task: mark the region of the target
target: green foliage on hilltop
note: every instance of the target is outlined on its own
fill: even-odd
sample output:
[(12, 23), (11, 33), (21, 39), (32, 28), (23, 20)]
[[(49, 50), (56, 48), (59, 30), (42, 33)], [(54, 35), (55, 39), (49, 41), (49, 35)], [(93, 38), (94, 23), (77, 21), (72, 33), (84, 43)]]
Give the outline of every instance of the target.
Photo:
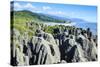
[(44, 31), (48, 33), (54, 34), (54, 29), (56, 29), (60, 27), (58, 26), (51, 26), (45, 27), (44, 25), (44, 28), (42, 23), (44, 22), (48, 22), (46, 23), (51, 22), (58, 22), (56, 23), (62, 22), (66, 22), (63, 20), (61, 20), (53, 18), (43, 14), (35, 13), (28, 11), (24, 10), (22, 11), (12, 11), (11, 14), (11, 27), (15, 28), (15, 29), (19, 30), (19, 31), (22, 35), (24, 32), (28, 32), (29, 36), (35, 35), (36, 28), (37, 30), (38, 28), (38, 24), (41, 25), (42, 28), (46, 30)]

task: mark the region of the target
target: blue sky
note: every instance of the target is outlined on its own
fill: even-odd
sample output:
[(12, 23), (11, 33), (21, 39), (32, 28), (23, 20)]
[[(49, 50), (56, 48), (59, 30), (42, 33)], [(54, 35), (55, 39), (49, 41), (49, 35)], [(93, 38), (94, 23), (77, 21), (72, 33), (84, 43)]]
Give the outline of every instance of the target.
[(31, 2), (27, 2), (18, 1), (14, 2), (14, 10), (18, 11), (23, 10), (29, 10), (33, 12), (41, 13), (53, 15), (62, 17), (71, 18), (78, 18), (91, 22), (97, 22), (97, 7), (95, 6), (87, 6), (83, 5), (85, 6), (81, 5), (77, 5), (63, 4), (55, 4), (45, 3)]

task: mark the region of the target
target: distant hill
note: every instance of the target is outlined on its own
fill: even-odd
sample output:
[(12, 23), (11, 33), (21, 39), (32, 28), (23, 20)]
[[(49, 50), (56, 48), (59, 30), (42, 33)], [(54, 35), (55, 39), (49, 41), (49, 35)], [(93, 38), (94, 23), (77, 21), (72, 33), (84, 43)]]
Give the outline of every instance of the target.
[(57, 19), (68, 21), (70, 21), (69, 17), (64, 17), (56, 16), (48, 14), (44, 14), (47, 16)]
[(23, 22), (28, 21), (32, 21), (32, 20), (36, 21), (40, 21), (53, 22), (62, 23), (60, 22), (65, 23), (66, 21), (66, 20), (58, 18), (58, 19), (55, 17), (50, 16), (43, 14), (36, 13), (25, 10), (21, 11), (12, 11), (13, 15), (15, 19), (15, 22), (21, 22), (22, 21)]
[[(60, 19), (55, 18), (47, 15), (45, 14), (35, 13), (30, 11), (24, 10), (22, 11), (11, 11), (11, 27), (12, 27), (18, 30), (18, 32), (19, 30), (21, 34), (24, 32), (28, 31), (29, 35), (31, 35), (35, 34), (35, 31), (37, 27), (37, 23), (41, 23), (46, 22), (46, 23), (50, 22), (61, 23), (67, 23), (67, 21)], [(34, 24), (32, 28), (31, 29), (28, 25), (29, 22), (29, 25), (31, 21), (33, 23), (34, 21)]]

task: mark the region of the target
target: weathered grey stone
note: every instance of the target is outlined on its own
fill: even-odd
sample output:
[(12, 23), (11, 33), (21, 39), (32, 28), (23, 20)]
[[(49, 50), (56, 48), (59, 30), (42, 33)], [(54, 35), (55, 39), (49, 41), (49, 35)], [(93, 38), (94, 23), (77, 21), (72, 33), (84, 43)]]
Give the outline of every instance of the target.
[(47, 58), (46, 55), (47, 53), (45, 47), (42, 53), (42, 55), (41, 59), (42, 57), (41, 64), (45, 64), (46, 58)]
[(64, 60), (61, 60), (60, 64), (61, 63), (68, 63)]
[(44, 34), (44, 39), (53, 44), (54, 46), (56, 44), (53, 36), (51, 35), (53, 34), (45, 33)]
[(96, 45), (93, 41), (93, 39), (90, 43), (89, 41), (89, 50), (88, 48), (89, 52), (89, 56), (91, 61), (96, 61), (97, 59), (97, 51), (98, 53), (96, 46)]
[(40, 50), (38, 60), (38, 64), (41, 64), (42, 58), (42, 50)]
[[(43, 54), (47, 54), (47, 57), (53, 61), (50, 61), (48, 62), (46, 61), (46, 63), (56, 63), (60, 61), (60, 53), (59, 53), (59, 48), (57, 47), (56, 43), (55, 44), (51, 43), (49, 41), (43, 39), (43, 38), (40, 38), (40, 37), (34, 37), (32, 38), (32, 43), (33, 43), (33, 45), (35, 45), (36, 46), (34, 51), (36, 51), (37, 50), (36, 54), (42, 50), (45, 51), (43, 52), (42, 55), (39, 54), (39, 57), (38, 58), (39, 58), (39, 61), (38, 62), (40, 65), (41, 63), (44, 63), (42, 62), (43, 60), (45, 61), (44, 59), (42, 59), (40, 64), (40, 58), (41, 58), (41, 56), (42, 56), (42, 58), (45, 56)], [(51, 50), (50, 45), (52, 45), (53, 50), (54, 49), (54, 52), (55, 52), (54, 56), (52, 55), (52, 50)], [(55, 61), (54, 59), (56, 59)], [(37, 46), (39, 46), (37, 47)], [(44, 53), (44, 52), (46, 52)], [(37, 49), (38, 49), (38, 50)], [(49, 56), (48, 56), (49, 55)], [(58, 56), (59, 56), (59, 57)], [(50, 57), (50, 58), (49, 57)], [(59, 58), (59, 59), (58, 59)], [(47, 59), (46, 59), (47, 60)]]
[(25, 64), (25, 65), (29, 65), (29, 57), (28, 56), (24, 56), (25, 62), (24, 60)]
[[(49, 64), (60, 63), (75, 62), (79, 62), (92, 61), (96, 61), (97, 59), (97, 39), (98, 38), (92, 37), (93, 36), (90, 32), (89, 30), (84, 32), (84, 30), (79, 28), (79, 29), (72, 28), (72, 29), (69, 27), (71, 29), (67, 30), (62, 30), (65, 29), (64, 27), (58, 28), (57, 29), (59, 33), (57, 33), (54, 37), (53, 35), (49, 33), (45, 33), (43, 30), (42, 32), (41, 25), (44, 27), (42, 23), (40, 26), (39, 24), (39, 30), (37, 27), (36, 34), (36, 35), (32, 37), (29, 38), (28, 33), (28, 32), (23, 33), (25, 34), (20, 34), (20, 32), (18, 30), (14, 29), (14, 38), (12, 46), (11, 44), (11, 49), (12, 55), (10, 56), (14, 59), (12, 61), (16, 62), (13, 64), (16, 65), (27, 65), (44, 64)], [(62, 28), (64, 29), (61, 29)]]

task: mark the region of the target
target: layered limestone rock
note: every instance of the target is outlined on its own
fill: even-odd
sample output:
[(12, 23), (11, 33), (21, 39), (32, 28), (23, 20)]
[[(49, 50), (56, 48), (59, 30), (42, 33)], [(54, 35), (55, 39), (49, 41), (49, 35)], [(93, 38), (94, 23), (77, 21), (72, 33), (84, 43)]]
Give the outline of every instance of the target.
[(64, 63), (76, 62), (80, 62), (95, 61), (97, 60), (97, 53), (98, 55), (97, 46), (97, 39), (91, 36), (93, 35), (91, 34), (89, 29), (86, 30), (88, 31), (85, 31), (81, 29), (72, 29), (72, 30), (70, 29), (62, 31), (60, 29), (56, 29), (58, 30), (58, 33), (57, 34), (53, 36), (52, 34), (44, 32), (43, 29), (42, 31), (40, 26), (39, 29), (36, 30), (36, 34), (34, 36), (30, 37), (28, 36), (28, 32), (23, 32), (25, 33), (21, 34), (20, 33), (17, 29), (13, 29), (13, 32), (11, 33), (13, 37), (12, 36), (11, 51), (11, 65), (17, 66), (18, 65), (22, 66), (23, 65), (32, 65), (47, 64)]
[[(42, 64), (51, 64), (60, 62), (60, 52), (58, 47), (52, 35), (48, 33), (44, 33), (42, 38), (42, 35), (41, 37), (39, 36), (34, 36), (30, 39), (28, 39), (26, 35), (22, 36), (20, 36), (20, 39), (16, 38), (18, 39), (14, 39), (13, 46), (12, 48), (11, 46), (11, 48), (13, 52), (12, 54), (13, 54), (11, 58), (13, 59), (14, 57), (15, 63), (16, 61), (15, 65), (27, 65)], [(13, 62), (11, 61), (13, 64), (14, 64)], [(14, 36), (16, 36), (15, 34)]]
[[(45, 40), (41, 37), (37, 37), (33, 36), (32, 40), (33, 41), (29, 43), (32, 43), (28, 45), (33, 46), (34, 44), (34, 47), (30, 50), (33, 51), (33, 55), (37, 54), (35, 55), (39, 57), (37, 57), (38, 61), (37, 59), (35, 64), (46, 64), (56, 63), (60, 62), (60, 58), (59, 49), (56, 44), (51, 43)], [(33, 50), (33, 48), (34, 48), (34, 49)], [(37, 62), (38, 62), (39, 63), (37, 63)]]

